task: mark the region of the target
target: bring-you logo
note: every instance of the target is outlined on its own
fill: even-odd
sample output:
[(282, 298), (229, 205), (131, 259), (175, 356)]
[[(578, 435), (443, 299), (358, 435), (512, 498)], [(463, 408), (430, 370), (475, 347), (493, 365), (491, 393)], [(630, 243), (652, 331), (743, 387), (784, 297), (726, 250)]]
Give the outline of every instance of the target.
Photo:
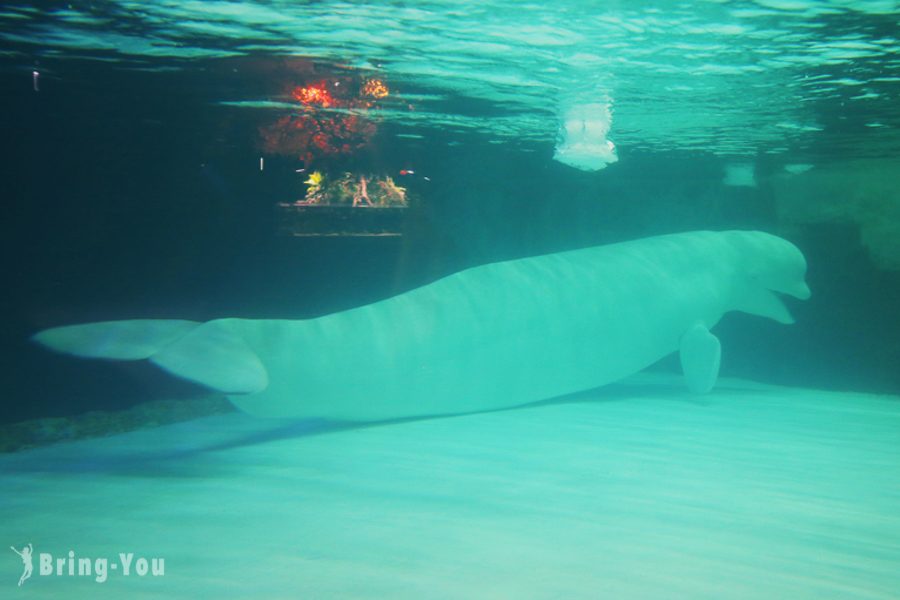
[[(77, 556), (73, 550), (69, 550), (67, 554), (58, 557), (48, 552), (41, 552), (37, 555), (38, 577), (90, 577), (97, 583), (103, 583), (107, 581), (111, 573), (117, 573), (125, 577), (159, 577), (165, 575), (165, 559), (156, 557), (149, 558), (136, 555), (132, 552), (119, 552), (115, 558), (101, 557), (94, 558)], [(18, 586), (22, 586), (34, 573), (35, 551), (31, 542), (19, 549), (10, 545), (11, 550), (20, 556), (23, 570), (18, 581)]]

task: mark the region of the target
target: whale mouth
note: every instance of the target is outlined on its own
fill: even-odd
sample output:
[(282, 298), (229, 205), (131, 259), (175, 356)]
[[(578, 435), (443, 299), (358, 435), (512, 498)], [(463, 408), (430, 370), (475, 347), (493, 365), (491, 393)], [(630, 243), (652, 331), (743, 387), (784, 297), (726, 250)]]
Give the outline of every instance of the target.
[(806, 300), (811, 297), (811, 291), (805, 281), (801, 279), (789, 286), (785, 286), (773, 287), (766, 289), (762, 295), (765, 299), (757, 298), (758, 303), (757, 308), (763, 316), (766, 316), (782, 324), (793, 324), (795, 321), (789, 309), (783, 299), (786, 296), (790, 296), (799, 300)]
[(784, 300), (784, 296), (790, 296), (799, 300), (806, 300), (811, 296), (811, 292), (804, 279), (798, 279), (789, 284), (752, 286), (744, 291), (744, 295), (737, 304), (736, 309), (747, 313), (769, 318), (781, 324), (794, 324), (794, 319)]
[(772, 319), (779, 323), (788, 325), (794, 323), (795, 321), (789, 309), (782, 299), (782, 294), (786, 294), (786, 292), (780, 292), (776, 290), (765, 290), (766, 301), (761, 303), (764, 308), (758, 313)]
[(808, 300), (811, 296), (811, 291), (806, 281), (801, 280), (789, 289), (779, 290), (775, 290), (800, 300)]
[(762, 278), (756, 278), (756, 282), (769, 292), (793, 297), (799, 300), (808, 300), (811, 296), (811, 291), (803, 276), (786, 278), (779, 278), (775, 280), (766, 280)]

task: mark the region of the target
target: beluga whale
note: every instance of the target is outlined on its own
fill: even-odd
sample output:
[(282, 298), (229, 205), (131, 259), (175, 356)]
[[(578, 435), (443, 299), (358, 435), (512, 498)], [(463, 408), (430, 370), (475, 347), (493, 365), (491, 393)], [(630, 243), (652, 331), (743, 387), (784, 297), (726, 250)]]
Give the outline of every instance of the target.
[(806, 261), (799, 248), (782, 238), (759, 231), (693, 231), (488, 264), (466, 269), (405, 293), (364, 306), (306, 320), (223, 318), (207, 321), (139, 319), (62, 326), (35, 333), (33, 340), (53, 350), (87, 358), (149, 361), (172, 374), (222, 392), (241, 410), (260, 417), (297, 418), (303, 417), (366, 421), (475, 412), (522, 405), (608, 384), (638, 372), (673, 352), (679, 352), (687, 388), (696, 393), (710, 392), (719, 374), (721, 343), (710, 330), (730, 311), (740, 311), (788, 324), (794, 322), (780, 295), (807, 300)]

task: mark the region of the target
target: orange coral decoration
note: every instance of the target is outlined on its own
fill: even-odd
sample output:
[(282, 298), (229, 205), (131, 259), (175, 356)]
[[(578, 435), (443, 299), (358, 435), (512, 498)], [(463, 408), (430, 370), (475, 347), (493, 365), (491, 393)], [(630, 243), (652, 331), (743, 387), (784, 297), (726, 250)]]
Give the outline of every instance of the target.
[(389, 96), (389, 89), (380, 79), (369, 79), (364, 83), (362, 90), (363, 95), (378, 99), (379, 99)]
[(336, 103), (328, 90), (324, 81), (318, 83), (301, 87), (296, 87), (292, 92), (292, 97), (296, 100), (307, 106), (316, 105), (328, 108)]
[[(352, 154), (369, 144), (376, 131), (376, 125), (358, 114), (323, 112), (317, 109), (331, 108), (365, 110), (371, 108), (377, 99), (386, 97), (389, 93), (387, 86), (380, 79), (368, 79), (359, 88), (349, 84), (348, 80), (330, 82), (326, 80), (295, 87), (290, 91), (290, 96), (300, 104), (299, 114), (288, 115), (260, 129), (261, 147), (266, 153), (295, 156), (309, 165), (317, 159)], [(333, 83), (333, 92), (342, 91), (342, 95), (333, 94), (329, 83)]]
[(313, 114), (307, 115), (287, 115), (274, 123), (261, 129), (262, 149), (268, 153), (295, 156), (307, 164), (313, 163), (316, 159), (342, 155), (349, 155), (363, 148), (371, 141), (376, 129), (375, 125), (356, 116), (350, 115), (339, 115), (333, 118), (326, 118)]

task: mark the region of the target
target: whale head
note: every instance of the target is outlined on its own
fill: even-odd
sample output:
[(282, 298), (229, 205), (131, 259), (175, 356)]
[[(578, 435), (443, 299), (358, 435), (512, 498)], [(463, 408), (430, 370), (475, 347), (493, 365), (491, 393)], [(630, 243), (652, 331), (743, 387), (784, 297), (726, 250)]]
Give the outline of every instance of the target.
[(727, 231), (728, 242), (735, 252), (738, 266), (733, 301), (734, 309), (756, 315), (767, 317), (785, 324), (793, 323), (793, 318), (778, 295), (788, 295), (801, 300), (808, 299), (812, 294), (806, 282), (807, 261), (801, 251), (793, 243), (773, 235), (756, 231)]

